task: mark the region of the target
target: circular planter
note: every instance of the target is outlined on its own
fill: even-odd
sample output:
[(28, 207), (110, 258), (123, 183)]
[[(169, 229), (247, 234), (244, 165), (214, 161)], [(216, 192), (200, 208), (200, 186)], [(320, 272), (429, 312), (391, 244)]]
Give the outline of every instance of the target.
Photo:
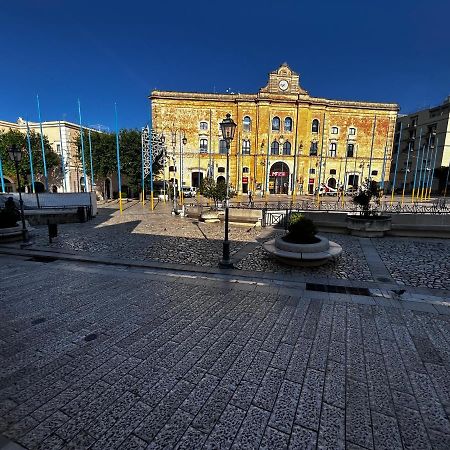
[(217, 211), (213, 211), (209, 210), (211, 211), (206, 211), (201, 213), (200, 219), (206, 223), (213, 223), (220, 222), (219, 215)]
[(355, 236), (366, 237), (381, 237), (385, 235), (385, 232), (391, 230), (391, 222), (392, 218), (389, 216), (373, 216), (367, 217), (356, 215), (348, 215), (346, 218), (347, 229), (350, 230), (350, 234)]
[(312, 244), (298, 244), (286, 242), (281, 238), (272, 239), (263, 244), (264, 249), (270, 254), (280, 261), (286, 264), (296, 266), (319, 266), (337, 258), (342, 252), (342, 246), (321, 236), (315, 235), (320, 241)]
[(7, 242), (18, 241), (22, 239), (22, 226), (20, 225), (16, 225), (15, 227), (1, 228), (0, 229), (0, 242)]

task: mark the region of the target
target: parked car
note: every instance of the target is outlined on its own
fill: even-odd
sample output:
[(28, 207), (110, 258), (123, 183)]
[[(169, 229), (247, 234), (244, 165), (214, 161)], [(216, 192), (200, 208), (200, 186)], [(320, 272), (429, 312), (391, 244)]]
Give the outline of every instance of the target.
[(196, 196), (197, 190), (195, 187), (183, 187), (183, 196), (186, 198), (193, 198)]
[(316, 189), (315, 193), (317, 194), (318, 193), (321, 195), (337, 195), (338, 192), (337, 189), (336, 189), (324, 184), (321, 184), (319, 191), (316, 187)]

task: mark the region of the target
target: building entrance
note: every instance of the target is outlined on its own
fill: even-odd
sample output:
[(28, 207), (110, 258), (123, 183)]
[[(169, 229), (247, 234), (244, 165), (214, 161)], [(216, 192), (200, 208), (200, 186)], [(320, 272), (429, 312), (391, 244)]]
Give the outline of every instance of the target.
[(277, 162), (271, 166), (269, 176), (269, 192), (272, 194), (288, 194), (289, 190), (289, 167), (283, 162)]

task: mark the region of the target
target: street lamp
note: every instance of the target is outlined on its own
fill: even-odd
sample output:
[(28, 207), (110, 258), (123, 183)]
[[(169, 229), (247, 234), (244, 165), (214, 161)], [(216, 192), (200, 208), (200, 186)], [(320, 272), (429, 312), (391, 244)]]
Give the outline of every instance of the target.
[(21, 192), (21, 186), (19, 173), (18, 166), (22, 158), (22, 151), (14, 143), (8, 150), (10, 159), (14, 162), (17, 180), (18, 186), (19, 198), (20, 210), (22, 226), (22, 238), (24, 243), (28, 242), (28, 232), (26, 228), (24, 215), (23, 202)]
[(230, 244), (228, 238), (229, 210), (229, 157), (231, 142), (234, 137), (236, 129), (236, 123), (231, 119), (231, 115), (227, 114), (225, 119), (220, 123), (220, 126), (223, 138), (226, 143), (227, 152), (226, 175), (226, 183), (225, 216), (225, 233), (223, 245), (223, 254), (222, 259), (219, 263), (219, 267), (224, 268), (233, 268), (233, 264), (230, 258)]

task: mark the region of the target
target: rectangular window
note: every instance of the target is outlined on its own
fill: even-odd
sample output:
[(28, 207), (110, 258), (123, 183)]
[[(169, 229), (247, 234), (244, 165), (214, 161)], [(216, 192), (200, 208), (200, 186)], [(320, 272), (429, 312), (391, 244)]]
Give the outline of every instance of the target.
[(336, 175), (336, 169), (330, 169), (330, 175)]
[(310, 152), (310, 156), (317, 156), (318, 146), (318, 142), (311, 142)]
[(315, 174), (315, 169), (314, 168), (310, 168), (309, 170), (309, 174)]
[(331, 132), (331, 134), (338, 134), (338, 127), (334, 127), (336, 126), (332, 127)]
[(348, 145), (347, 143), (347, 157), (353, 157), (354, 155), (354, 144), (349, 143)]
[(329, 156), (332, 157), (336, 157), (337, 149), (337, 143), (333, 142), (331, 144), (330, 142), (329, 152)]
[(206, 122), (200, 122), (200, 130), (208, 130), (208, 123)]
[(243, 140), (242, 143), (242, 154), (245, 155), (249, 155), (250, 153), (250, 141), (248, 140)]
[(378, 171), (377, 170), (373, 170), (371, 174), (373, 176), (377, 176), (378, 175)]
[(206, 139), (200, 139), (200, 153), (207, 153), (208, 151), (208, 140)]
[(219, 142), (219, 153), (221, 154), (225, 154), (227, 153), (227, 149), (226, 142), (224, 139), (221, 139)]
[(350, 127), (349, 130), (349, 135), (354, 135), (352, 136), (356, 135), (356, 128), (352, 127)]

